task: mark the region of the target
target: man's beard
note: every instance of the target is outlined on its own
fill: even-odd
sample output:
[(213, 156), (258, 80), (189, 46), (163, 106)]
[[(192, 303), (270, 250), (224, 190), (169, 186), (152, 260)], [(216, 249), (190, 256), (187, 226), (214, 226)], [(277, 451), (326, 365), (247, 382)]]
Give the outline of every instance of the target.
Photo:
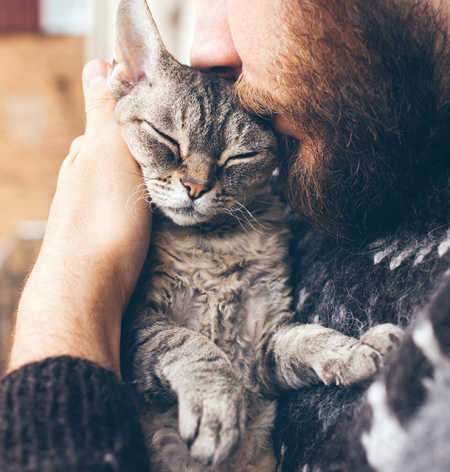
[(281, 170), (286, 176), (288, 183), (287, 196), (292, 207), (321, 230), (342, 238), (355, 239), (387, 231), (414, 211), (418, 213), (428, 200), (430, 192), (448, 192), (448, 139), (450, 128), (450, 61), (447, 19), (426, 1), (408, 0), (310, 0), (306, 2), (291, 0), (286, 2), (284, 22), (287, 29), (280, 34), (286, 38), (289, 53), (274, 60), (276, 81), (271, 91), (265, 91), (251, 83), (244, 74), (236, 84), (236, 93), (246, 108), (260, 115), (289, 117), (301, 134), (300, 143), (287, 140), (282, 159)]

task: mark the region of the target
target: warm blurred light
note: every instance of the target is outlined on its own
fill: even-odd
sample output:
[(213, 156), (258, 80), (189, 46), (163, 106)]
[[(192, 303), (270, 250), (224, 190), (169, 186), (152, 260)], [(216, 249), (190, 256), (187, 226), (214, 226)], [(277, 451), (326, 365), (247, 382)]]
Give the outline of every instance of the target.
[(88, 0), (40, 0), (40, 18), (41, 30), (47, 34), (66, 35), (84, 35), (88, 33), (90, 29), (90, 18), (88, 6)]
[[(147, 0), (164, 41), (169, 50), (173, 54), (183, 63), (189, 63), (189, 53), (193, 35), (193, 0)], [(115, 16), (118, 0), (88, 0), (92, 27), (88, 41), (87, 58), (100, 57), (110, 61), (113, 56), (113, 43)]]

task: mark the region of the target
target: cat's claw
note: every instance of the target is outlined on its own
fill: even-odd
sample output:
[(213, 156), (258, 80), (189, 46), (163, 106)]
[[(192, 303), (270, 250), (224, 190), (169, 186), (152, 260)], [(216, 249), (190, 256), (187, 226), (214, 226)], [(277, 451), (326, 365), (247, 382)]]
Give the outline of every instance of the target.
[(237, 445), (245, 427), (245, 406), (243, 389), (239, 386), (229, 386), (225, 389), (218, 389), (211, 392), (206, 387), (204, 392), (190, 392), (179, 395), (179, 428), (181, 437), (185, 440), (190, 450), (191, 456), (205, 466), (215, 466), (219, 464), (229, 456)]

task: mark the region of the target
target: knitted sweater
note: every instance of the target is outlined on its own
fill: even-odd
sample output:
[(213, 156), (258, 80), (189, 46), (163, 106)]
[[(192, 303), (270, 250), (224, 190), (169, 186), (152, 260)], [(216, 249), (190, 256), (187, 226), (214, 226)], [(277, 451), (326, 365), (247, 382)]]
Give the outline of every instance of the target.
[(115, 471), (129, 472), (146, 470), (146, 454), (137, 414), (129, 388), (119, 382), (114, 374), (88, 361), (67, 357), (59, 357), (28, 365), (10, 374), (0, 382), (0, 471), (5, 472), (97, 472)]
[(346, 245), (310, 230), (296, 220), (291, 224), (297, 237), (293, 249), (295, 256), (294, 274), (296, 289), (296, 320), (303, 323), (319, 323), (349, 335), (357, 337), (374, 325), (388, 322), (408, 327), (405, 341), (374, 383), (347, 388), (316, 386), (284, 395), (280, 401), (274, 436), (282, 472), (310, 471), (381, 471), (385, 472), (421, 470), (417, 464), (428, 464), (425, 470), (450, 471), (450, 432), (448, 412), (443, 406), (450, 396), (450, 228), (447, 202), (436, 208), (443, 218), (408, 218), (388, 235), (360, 244)]

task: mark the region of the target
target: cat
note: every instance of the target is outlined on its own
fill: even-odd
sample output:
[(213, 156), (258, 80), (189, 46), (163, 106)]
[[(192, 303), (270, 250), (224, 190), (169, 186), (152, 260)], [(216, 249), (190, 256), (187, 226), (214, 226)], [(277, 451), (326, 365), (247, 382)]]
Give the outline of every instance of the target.
[(122, 344), (124, 377), (133, 383), (139, 398), (143, 429), (148, 441), (151, 470), (158, 472), (255, 471), (275, 470), (271, 453), (270, 432), (275, 419), (277, 393), (284, 389), (297, 389), (315, 383), (349, 385), (372, 376), (403, 335), (401, 329), (391, 324), (383, 324), (370, 329), (357, 340), (317, 324), (293, 324), (289, 253), (290, 234), (284, 219), (283, 205), (269, 190), (269, 180), (278, 163), (278, 140), (267, 121), (243, 111), (233, 93), (233, 82), (222, 77), (198, 71), (178, 63), (165, 49), (146, 0), (122, 0), (119, 4), (116, 29), (116, 57), (109, 79), (110, 87), (118, 101), (116, 111), (127, 144), (142, 170), (146, 195), (156, 210), (150, 251), (138, 287), (125, 317)]

